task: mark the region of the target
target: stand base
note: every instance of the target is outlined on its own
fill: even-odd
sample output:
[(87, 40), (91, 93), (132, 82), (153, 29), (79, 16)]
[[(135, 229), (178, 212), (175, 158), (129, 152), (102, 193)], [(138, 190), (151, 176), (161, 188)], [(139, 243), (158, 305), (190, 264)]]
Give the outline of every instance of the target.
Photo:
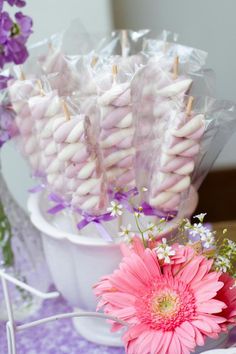
[[(111, 326), (107, 322), (106, 320), (97, 318), (85, 318), (73, 318), (73, 323), (75, 328), (79, 334), (87, 340), (100, 345), (119, 347), (124, 347), (121, 339), (122, 331), (116, 332), (114, 333), (110, 331)], [(84, 311), (76, 307), (75, 311), (83, 312)]]

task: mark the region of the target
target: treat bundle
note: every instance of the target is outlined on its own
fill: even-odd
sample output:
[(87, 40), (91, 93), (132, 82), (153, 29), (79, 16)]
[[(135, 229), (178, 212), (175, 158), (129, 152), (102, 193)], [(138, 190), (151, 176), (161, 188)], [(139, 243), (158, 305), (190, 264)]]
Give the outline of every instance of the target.
[[(30, 61), (23, 67), (14, 68), (17, 78), (10, 81), (8, 89), (13, 107), (17, 115), (16, 124), (19, 132), (18, 143), (23, 154), (29, 162), (33, 175), (39, 179), (50, 195), (57, 195), (69, 207), (78, 214), (93, 216), (106, 215), (111, 200), (122, 198), (127, 209), (143, 208), (144, 214), (168, 217), (174, 217), (182, 209), (191, 189), (197, 189), (225, 143), (225, 137), (229, 137), (236, 126), (234, 104), (208, 97), (214, 93), (210, 83), (209, 70), (204, 69), (206, 58), (205, 52), (181, 45), (167, 40), (165, 35), (159, 38), (149, 39), (147, 31), (134, 32), (130, 31), (119, 31), (94, 42), (92, 35), (89, 41), (72, 35), (75, 31), (68, 30), (62, 35), (53, 37), (32, 49)], [(93, 43), (90, 47), (87, 43)]]

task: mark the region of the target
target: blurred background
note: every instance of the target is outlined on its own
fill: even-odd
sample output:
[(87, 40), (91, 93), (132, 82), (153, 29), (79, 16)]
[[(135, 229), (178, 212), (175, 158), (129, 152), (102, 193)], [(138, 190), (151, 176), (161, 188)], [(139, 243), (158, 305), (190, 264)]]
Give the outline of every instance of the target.
[[(236, 23), (235, 19), (236, 7), (236, 0), (230, 0), (224, 1), (206, 0), (191, 1), (187, 0), (101, 0), (97, 1), (69, 0), (65, 1), (51, 0), (29, 0), (25, 12), (34, 19), (34, 34), (31, 39), (31, 44), (67, 27), (72, 20), (77, 17), (88, 31), (97, 31), (110, 30), (114, 28), (128, 28), (132, 29), (149, 28), (157, 33), (165, 29), (178, 33), (180, 42), (195, 47), (208, 51), (208, 66), (214, 69), (217, 77), (217, 97), (236, 101), (236, 72), (235, 68), (236, 58)], [(234, 135), (215, 163), (214, 172), (209, 176), (201, 189), (201, 201), (200, 206), (201, 210), (209, 210), (211, 219), (236, 218), (236, 135)], [(7, 181), (18, 201), (25, 207), (27, 195), (27, 188), (30, 183), (27, 168), (21, 158), (17, 155), (13, 146), (7, 145), (3, 152), (3, 166)]]

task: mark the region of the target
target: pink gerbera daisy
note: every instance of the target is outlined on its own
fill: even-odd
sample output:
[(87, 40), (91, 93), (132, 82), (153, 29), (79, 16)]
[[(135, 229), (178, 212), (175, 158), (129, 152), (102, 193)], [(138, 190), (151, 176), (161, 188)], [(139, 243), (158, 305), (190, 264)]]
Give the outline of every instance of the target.
[[(226, 320), (223, 316), (217, 315), (226, 308), (226, 304), (222, 301), (216, 299), (217, 292), (223, 287), (224, 283), (219, 281), (220, 273), (211, 271), (212, 262), (201, 255), (194, 255), (184, 263), (177, 264), (174, 262), (168, 265), (160, 266), (155, 251), (147, 249), (142, 252), (139, 247), (138, 252), (132, 252), (125, 257), (117, 270), (113, 274), (103, 278), (95, 287), (95, 294), (100, 297), (99, 308), (104, 307), (105, 312), (127, 322), (128, 328), (123, 338), (127, 354), (186, 354), (194, 350), (197, 345), (203, 345), (206, 336), (216, 338), (222, 330), (221, 326)], [(113, 330), (119, 329), (120, 325), (113, 322)]]

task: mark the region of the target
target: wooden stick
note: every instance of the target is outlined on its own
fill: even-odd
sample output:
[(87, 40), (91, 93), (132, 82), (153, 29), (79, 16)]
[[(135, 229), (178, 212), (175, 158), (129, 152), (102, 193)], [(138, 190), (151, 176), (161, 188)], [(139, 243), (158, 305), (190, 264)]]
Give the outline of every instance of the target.
[(26, 78), (23, 70), (21, 65), (19, 65), (20, 75), (20, 80), (24, 81), (25, 79), (26, 81)]
[(45, 96), (45, 93), (43, 88), (42, 83), (40, 79), (39, 79), (35, 82), (37, 82), (39, 89), (40, 94), (41, 96)]
[(192, 96), (190, 96), (188, 100), (186, 108), (186, 112), (187, 116), (190, 116), (191, 114), (193, 104), (194, 100), (194, 97)]
[(116, 79), (118, 72), (118, 66), (114, 64), (113, 66), (112, 64), (112, 69), (113, 83), (117, 82), (116, 81)]
[(91, 64), (92, 69), (96, 64), (98, 61), (98, 57), (96, 56), (95, 55), (92, 59)]
[(179, 73), (179, 58), (180, 57), (176, 56), (174, 61), (173, 70), (173, 75), (175, 81), (178, 77)]
[(64, 113), (65, 116), (68, 121), (71, 119), (68, 107), (64, 99), (62, 101), (62, 105)]
[(127, 30), (122, 30), (121, 33), (121, 43), (122, 57), (127, 57), (127, 53), (126, 51), (128, 39)]

